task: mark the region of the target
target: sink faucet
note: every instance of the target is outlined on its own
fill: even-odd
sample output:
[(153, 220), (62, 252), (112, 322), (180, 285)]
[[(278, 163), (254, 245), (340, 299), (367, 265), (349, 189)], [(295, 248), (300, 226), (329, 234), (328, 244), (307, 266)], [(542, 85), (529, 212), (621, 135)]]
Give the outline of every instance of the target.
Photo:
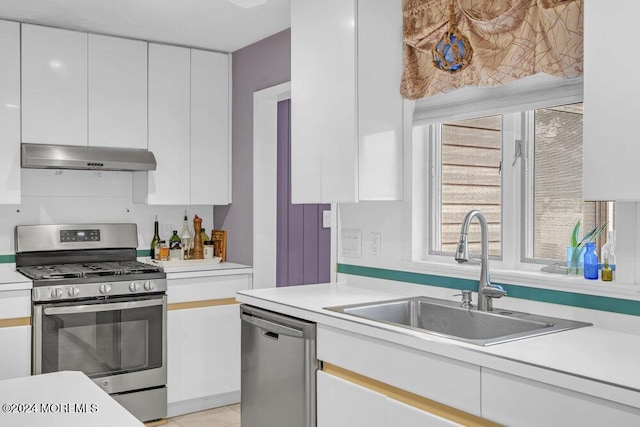
[(460, 263), (469, 262), (468, 235), (468, 231), (472, 220), (476, 217), (480, 224), (481, 232), (481, 268), (480, 279), (478, 289), (478, 310), (485, 311), (493, 311), (493, 298), (499, 298), (507, 294), (501, 286), (490, 284), (488, 264), (488, 225), (485, 217), (479, 210), (471, 210), (464, 218), (461, 229), (460, 237), (455, 256), (455, 260)]

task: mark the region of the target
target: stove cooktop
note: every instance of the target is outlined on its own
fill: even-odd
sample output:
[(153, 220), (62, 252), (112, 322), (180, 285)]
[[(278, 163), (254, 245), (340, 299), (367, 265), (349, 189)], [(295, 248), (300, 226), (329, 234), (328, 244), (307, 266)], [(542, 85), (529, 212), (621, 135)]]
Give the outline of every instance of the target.
[[(143, 274), (150, 274), (162, 272), (162, 268), (160, 267), (136, 261), (114, 261), (112, 262), (99, 262), (63, 264), (36, 266), (25, 266), (16, 268), (19, 272), (35, 281), (40, 281), (79, 278), (93, 278), (100, 277), (107, 281), (108, 276), (123, 276)], [(125, 277), (118, 277), (117, 280), (125, 280)]]

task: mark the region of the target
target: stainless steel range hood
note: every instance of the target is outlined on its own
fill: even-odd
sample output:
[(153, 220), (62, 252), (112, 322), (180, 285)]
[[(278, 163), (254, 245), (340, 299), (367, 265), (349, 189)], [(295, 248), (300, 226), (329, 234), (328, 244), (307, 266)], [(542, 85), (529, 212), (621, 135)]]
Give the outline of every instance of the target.
[(151, 151), (140, 149), (99, 147), (34, 144), (22, 143), (21, 148), (21, 166), (25, 168), (48, 169), (108, 170), (121, 171), (147, 171), (156, 169), (156, 159)]

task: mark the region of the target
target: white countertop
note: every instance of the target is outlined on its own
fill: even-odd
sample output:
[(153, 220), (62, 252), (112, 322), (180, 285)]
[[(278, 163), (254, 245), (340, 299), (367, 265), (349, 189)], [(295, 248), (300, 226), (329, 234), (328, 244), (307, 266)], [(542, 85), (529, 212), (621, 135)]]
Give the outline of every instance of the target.
[[(164, 265), (163, 267), (169, 278), (195, 277), (204, 275), (208, 276), (219, 275), (244, 274), (252, 274), (253, 270), (251, 266), (229, 262), (212, 264), (196, 260), (192, 263), (181, 265)], [(28, 290), (32, 289), (32, 280), (17, 272), (15, 263), (5, 263), (0, 265), (0, 291)], [(142, 262), (152, 263), (148, 257), (138, 259)]]
[(0, 381), (0, 425), (16, 427), (46, 426), (75, 427), (116, 427), (141, 427), (143, 424), (81, 372), (63, 371), (54, 373), (4, 380)]
[(408, 291), (403, 294), (383, 292), (339, 284), (324, 284), (240, 291), (237, 297), (239, 301), (337, 328), (493, 369), (611, 400), (640, 408), (640, 371), (638, 359), (640, 352), (640, 337), (603, 329), (593, 326), (484, 347), (334, 312), (322, 309), (326, 307), (400, 298), (407, 296), (429, 295), (423, 291)]
[(178, 273), (205, 272), (215, 274), (238, 274), (247, 272), (252, 273), (252, 267), (246, 265), (229, 262), (219, 263), (214, 263), (213, 260), (192, 260), (172, 262), (160, 262), (152, 260), (148, 257), (143, 258), (139, 258), (139, 261), (162, 266), (164, 270), (169, 276)]
[(17, 272), (15, 263), (2, 263), (0, 266), (0, 291), (23, 290), (32, 288), (32, 280)]

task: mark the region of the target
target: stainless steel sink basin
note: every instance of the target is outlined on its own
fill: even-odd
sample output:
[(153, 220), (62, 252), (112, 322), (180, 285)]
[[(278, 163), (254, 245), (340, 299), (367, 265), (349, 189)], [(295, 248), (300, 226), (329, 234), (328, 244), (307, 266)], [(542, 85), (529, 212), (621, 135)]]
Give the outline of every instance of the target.
[(593, 324), (498, 309), (492, 312), (479, 311), (474, 308), (463, 308), (456, 302), (425, 297), (415, 297), (402, 299), (340, 306), (326, 307), (328, 310), (437, 335), (479, 345), (485, 346), (592, 325)]

